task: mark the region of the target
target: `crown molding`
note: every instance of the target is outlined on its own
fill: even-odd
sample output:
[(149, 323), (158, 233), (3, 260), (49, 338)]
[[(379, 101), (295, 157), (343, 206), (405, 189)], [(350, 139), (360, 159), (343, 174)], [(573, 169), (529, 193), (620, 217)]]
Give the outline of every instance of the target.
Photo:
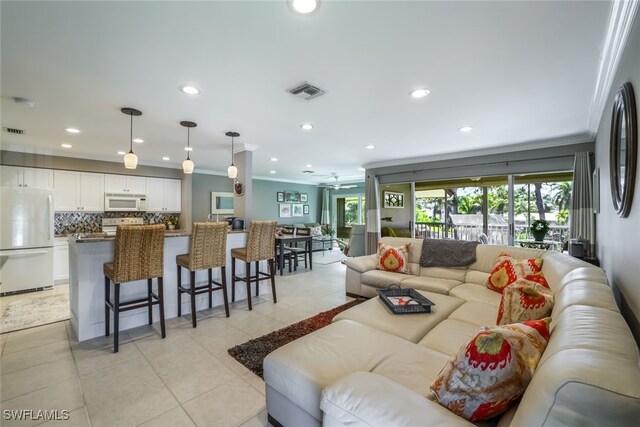
[(615, 0), (612, 4), (611, 13), (599, 65), (598, 74), (587, 125), (588, 130), (595, 133), (598, 128), (622, 55), (633, 27), (634, 21), (637, 15), (640, 4), (640, 0)]
[(234, 152), (235, 153), (243, 152), (244, 151), (248, 151), (252, 152), (257, 150), (260, 146), (250, 144), (242, 143), (235, 143)]

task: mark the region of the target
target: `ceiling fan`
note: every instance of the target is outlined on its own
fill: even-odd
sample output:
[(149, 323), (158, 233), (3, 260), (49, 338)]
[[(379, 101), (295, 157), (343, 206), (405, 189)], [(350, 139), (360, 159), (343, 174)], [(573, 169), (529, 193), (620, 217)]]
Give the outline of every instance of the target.
[(320, 187), (327, 188), (331, 188), (335, 190), (344, 189), (354, 188), (358, 186), (355, 184), (350, 184), (344, 185), (339, 183), (339, 176), (333, 174), (330, 176), (326, 178), (332, 178), (336, 181), (333, 184), (329, 183), (321, 184)]

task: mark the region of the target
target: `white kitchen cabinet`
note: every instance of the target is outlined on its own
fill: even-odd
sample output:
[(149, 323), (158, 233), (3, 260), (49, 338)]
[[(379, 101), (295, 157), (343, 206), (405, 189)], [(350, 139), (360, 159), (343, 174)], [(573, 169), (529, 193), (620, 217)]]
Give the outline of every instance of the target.
[(174, 179), (152, 178), (147, 178), (147, 212), (181, 212), (181, 181)]
[(65, 283), (68, 281), (69, 273), (69, 249), (67, 237), (60, 237), (58, 238), (54, 238), (54, 251), (53, 255), (54, 261), (54, 283), (57, 284)]
[(43, 189), (53, 189), (53, 171), (50, 169), (43, 169), (22, 167), (10, 166), (2, 166), (1, 174), (2, 184), (4, 186), (8, 186), (25, 187)]
[(54, 210), (61, 212), (100, 212), (104, 211), (104, 175), (102, 174), (79, 172), (72, 171), (56, 170), (54, 173), (54, 188), (55, 192), (54, 203)]
[(142, 177), (122, 175), (114, 175), (108, 174), (105, 175), (104, 190), (107, 193), (124, 193), (139, 194), (143, 195), (146, 194), (146, 178)]

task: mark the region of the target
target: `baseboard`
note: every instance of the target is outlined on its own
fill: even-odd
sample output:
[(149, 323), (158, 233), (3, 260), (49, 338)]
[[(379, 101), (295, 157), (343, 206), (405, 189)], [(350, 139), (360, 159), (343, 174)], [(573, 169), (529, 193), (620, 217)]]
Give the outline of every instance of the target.
[(268, 413), (268, 422), (275, 427), (284, 427), (283, 425), (274, 418)]

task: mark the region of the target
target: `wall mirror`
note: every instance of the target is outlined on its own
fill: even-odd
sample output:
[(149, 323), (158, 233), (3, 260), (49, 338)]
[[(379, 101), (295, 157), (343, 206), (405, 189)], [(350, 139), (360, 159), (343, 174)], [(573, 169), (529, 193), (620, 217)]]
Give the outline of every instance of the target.
[(615, 212), (621, 217), (627, 217), (630, 211), (634, 189), (635, 176), (637, 157), (637, 119), (634, 94), (631, 84), (627, 82), (621, 86), (616, 95), (613, 106), (610, 141), (610, 175), (612, 199)]

